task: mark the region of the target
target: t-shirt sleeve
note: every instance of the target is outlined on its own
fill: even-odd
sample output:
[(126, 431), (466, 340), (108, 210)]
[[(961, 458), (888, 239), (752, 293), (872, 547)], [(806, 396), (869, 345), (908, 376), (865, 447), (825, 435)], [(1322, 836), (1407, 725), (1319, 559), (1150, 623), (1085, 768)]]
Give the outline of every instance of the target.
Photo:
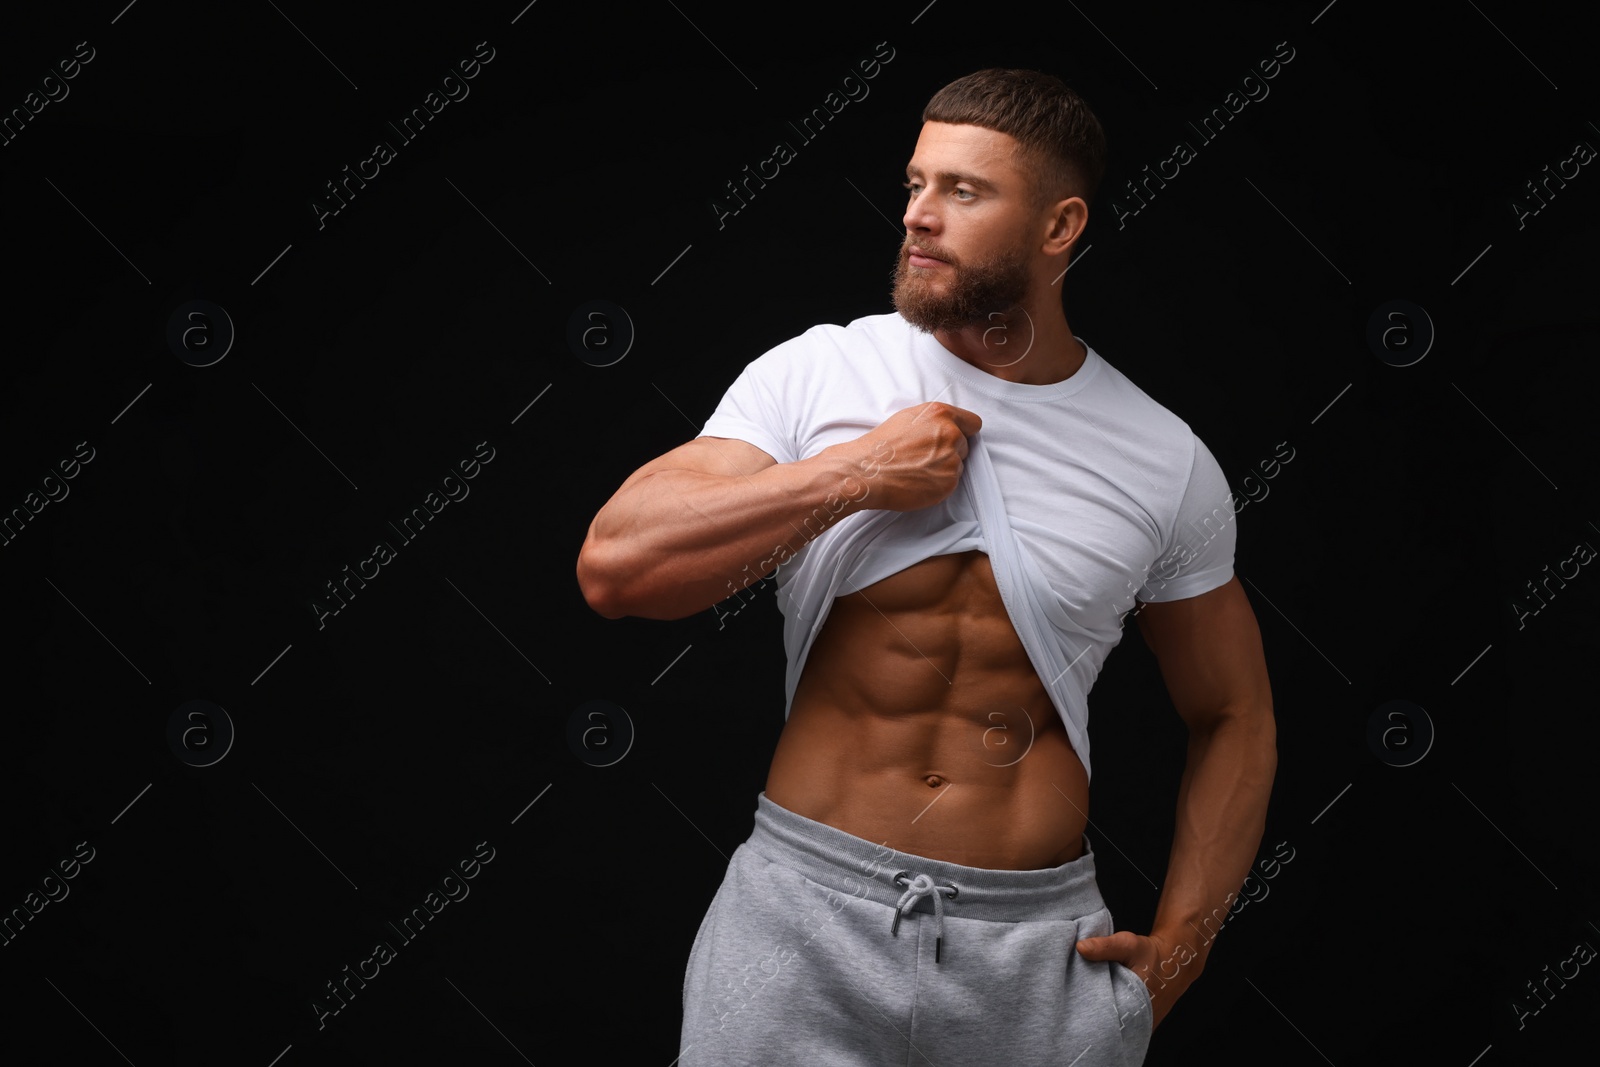
[(1196, 435), (1190, 476), (1169, 541), (1149, 572), (1149, 581), (1135, 594), (1140, 602), (1166, 602), (1194, 597), (1221, 586), (1232, 578), (1238, 521), (1233, 508), (1233, 494), (1217, 460)]
[(784, 378), (792, 365), (791, 354), (781, 345), (749, 363), (730, 386), (698, 436), (734, 438), (753, 444), (769, 454), (779, 463), (790, 463), (799, 460), (792, 422), (781, 403), (782, 397), (796, 395), (785, 388)]

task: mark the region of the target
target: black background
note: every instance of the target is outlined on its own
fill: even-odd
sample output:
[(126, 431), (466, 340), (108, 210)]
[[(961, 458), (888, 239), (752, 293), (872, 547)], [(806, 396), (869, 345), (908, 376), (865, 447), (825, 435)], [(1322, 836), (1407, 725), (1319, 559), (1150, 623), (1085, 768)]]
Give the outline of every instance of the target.
[[(690, 940), (751, 817), (783, 715), (781, 619), (770, 593), (737, 617), (607, 621), (586, 607), (572, 569), (589, 520), (633, 468), (693, 436), (744, 363), (813, 324), (886, 312), (909, 158), (927, 97), (952, 78), (995, 64), (1050, 70), (1084, 94), (1109, 132), (1112, 165), (1064, 292), (1071, 327), (1205, 439), (1236, 487), (1285, 440), (1296, 456), (1240, 514), (1237, 565), (1259, 618), (1273, 681), (1281, 759), (1262, 856), (1286, 841), (1295, 857), (1229, 925), (1204, 974), (1153, 1035), (1152, 1066), (1206, 1052), (1266, 1063), (1545, 1063), (1562, 1048), (1592, 1056), (1593, 964), (1518, 1027), (1525, 983), (1600, 938), (1591, 783), (1598, 579), (1587, 565), (1518, 628), (1518, 593), (1600, 534), (1594, 468), (1596, 184), (1591, 164), (1518, 225), (1521, 185), (1600, 138), (1591, 41), (1563, 4), (1229, 4), (1177, 12), (1135, 4), (792, 6), (478, 4), (331, 12), (286, 5), (112, 4), (8, 21), (0, 46), (0, 108), (9, 113), (85, 40), (95, 58), (0, 151), (7, 321), (0, 509), (20, 508), (82, 440), (95, 457), (0, 550), (0, 600), (7, 608), (4, 915), (86, 840), (95, 858), (0, 949), (8, 1063), (672, 1062)], [(1131, 626), (1092, 693), (1101, 884), (1120, 926), (1147, 931), (1165, 864), (1184, 738), (1150, 655)], [(495, 858), (342, 1012), (319, 1022), (311, 1003), (483, 841)], [(742, 211), (719, 222), (711, 203), (883, 41), (895, 57)], [(394, 561), (321, 625), (312, 603), (485, 440), (494, 458)], [(222, 706), (237, 735), (221, 762), (189, 767), (166, 740), (173, 711), (196, 698)], [(637, 335), (619, 363), (594, 367), (567, 343), (573, 312), (596, 298), (624, 307)], [(591, 699), (624, 707), (636, 735), (620, 763), (590, 767), (567, 741), (572, 714)], [(1366, 341), (1373, 310), (1398, 298), (1424, 309), (1437, 335), (1422, 361), (1395, 367)], [(237, 335), (222, 361), (196, 368), (166, 341), (169, 318), (193, 299), (224, 308)], [(1393, 699), (1425, 708), (1435, 736), (1421, 761), (1394, 767), (1366, 739), (1373, 711)], [(1189, 129), (1282, 42), (1295, 56), (1209, 145)], [(483, 41), (495, 56), (410, 144), (388, 131)], [(321, 227), (311, 203), (382, 138), (397, 157)], [(1182, 138), (1198, 156), (1121, 226), (1112, 202)]]

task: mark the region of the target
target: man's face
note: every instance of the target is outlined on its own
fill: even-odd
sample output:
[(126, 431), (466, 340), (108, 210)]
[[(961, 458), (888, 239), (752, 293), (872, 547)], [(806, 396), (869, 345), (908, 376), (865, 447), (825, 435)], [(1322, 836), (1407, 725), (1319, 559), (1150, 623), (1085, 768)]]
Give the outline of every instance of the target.
[[(904, 221), (907, 233), (894, 272), (893, 298), (896, 309), (913, 325), (928, 332), (991, 324), (991, 313), (1005, 313), (1022, 303), (1029, 289), (1034, 248), (1026, 241), (1036, 217), (1031, 200), (1032, 179), (1019, 156), (1018, 142), (1008, 135), (976, 126), (929, 122), (924, 125), (907, 172), (908, 198)], [(927, 256), (912, 254), (915, 247)]]

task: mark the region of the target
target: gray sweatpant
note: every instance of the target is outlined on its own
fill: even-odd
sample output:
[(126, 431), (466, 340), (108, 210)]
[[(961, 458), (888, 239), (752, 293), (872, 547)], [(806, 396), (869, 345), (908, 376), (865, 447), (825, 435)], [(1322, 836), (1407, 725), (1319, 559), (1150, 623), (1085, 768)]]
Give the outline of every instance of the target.
[(1085, 961), (1075, 950), (1076, 939), (1113, 933), (1112, 917), (1099, 894), (1087, 835), (1082, 857), (1055, 868), (1019, 871), (974, 868), (896, 852), (775, 805), (762, 792), (758, 797), (754, 832), (736, 851), (692, 945), (684, 985), (679, 1067), (714, 1065), (871, 1065), (1133, 1067), (1143, 1063), (1152, 1033), (1151, 1000), (1144, 982), (1124, 964)]

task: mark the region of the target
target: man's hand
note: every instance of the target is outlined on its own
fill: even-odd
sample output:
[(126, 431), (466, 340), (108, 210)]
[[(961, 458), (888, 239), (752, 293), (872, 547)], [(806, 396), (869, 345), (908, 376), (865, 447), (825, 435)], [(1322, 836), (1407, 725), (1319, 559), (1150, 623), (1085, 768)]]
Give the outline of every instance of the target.
[(864, 507), (907, 512), (930, 506), (947, 497), (956, 489), (969, 448), (967, 437), (978, 432), (983, 421), (975, 412), (933, 400), (902, 409), (860, 438), (831, 448), (843, 449), (866, 474), (869, 488)]
[[(1180, 967), (1180, 962), (1194, 957), (1182, 948), (1183, 943), (1174, 937), (1169, 939), (1156, 932), (1146, 936), (1123, 930), (1107, 936), (1079, 939), (1075, 946), (1083, 958), (1096, 962), (1117, 961), (1130, 968), (1144, 981), (1152, 999), (1152, 1029), (1162, 1021), (1177, 1000), (1198, 975), (1193, 963)], [(1177, 970), (1176, 977), (1167, 977), (1168, 972)]]

